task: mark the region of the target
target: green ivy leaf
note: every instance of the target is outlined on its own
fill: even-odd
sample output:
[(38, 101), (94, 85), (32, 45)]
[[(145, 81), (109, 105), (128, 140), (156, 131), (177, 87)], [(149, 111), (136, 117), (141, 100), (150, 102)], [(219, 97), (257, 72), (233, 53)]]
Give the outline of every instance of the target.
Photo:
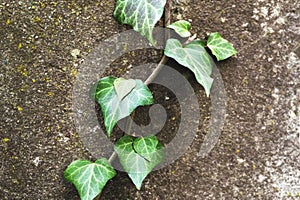
[(102, 158), (103, 159), (99, 159), (94, 163), (87, 160), (77, 160), (71, 163), (67, 168), (64, 173), (64, 177), (67, 181), (72, 182), (75, 186), (80, 196), (81, 200), (93, 200), (101, 192), (103, 188), (106, 184), (108, 180), (112, 179), (116, 174), (115, 170), (113, 168), (106, 159)]
[(179, 20), (179, 21), (173, 23), (168, 26), (167, 27), (172, 29), (182, 37), (190, 37), (191, 35), (191, 33), (189, 31), (191, 27), (191, 24), (187, 21), (183, 20)]
[(162, 144), (160, 144), (155, 136), (150, 136), (142, 138), (135, 139), (134, 137), (130, 136), (123, 136), (115, 145), (115, 150), (124, 169), (126, 171), (138, 190), (140, 191), (142, 183), (145, 178), (152, 170), (156, 166), (162, 161), (164, 156), (165, 150)]
[(204, 88), (206, 92), (207, 96), (209, 96), (210, 91), (213, 81), (213, 80), (210, 76), (212, 72), (213, 62), (209, 54), (208, 54), (203, 46), (203, 42), (199, 40), (192, 41), (184, 47), (182, 45), (179, 40), (173, 39), (168, 39), (166, 47), (164, 53), (165, 55), (174, 59), (180, 64), (190, 69), (194, 73), (197, 80)]
[(135, 139), (134, 143), (133, 144), (134, 149), (136, 152), (137, 153), (149, 161), (151, 161), (152, 158), (153, 160), (153, 152), (155, 152), (157, 148), (157, 146), (159, 142), (155, 136), (150, 136), (143, 138), (139, 138)]
[(236, 54), (237, 52), (230, 42), (229, 42), (221, 36), (218, 32), (217, 32), (210, 34), (210, 35), (207, 41), (207, 45), (210, 50), (211, 50), (213, 55), (215, 55), (218, 61), (224, 60)]
[[(132, 78), (128, 83), (125, 79), (112, 77), (111, 76), (100, 79), (96, 88), (95, 97), (96, 101), (100, 104), (104, 119), (104, 123), (109, 137), (117, 121), (128, 116), (139, 106), (141, 106), (153, 104), (154, 100), (150, 90), (148, 88), (142, 81), (137, 79), (133, 80), (135, 83), (132, 82)], [(119, 91), (123, 89), (125, 91)]]
[(136, 85), (136, 81), (132, 79), (127, 80), (122, 78), (121, 78), (114, 80), (114, 86), (117, 94), (119, 98), (119, 102), (120, 101), (126, 96), (134, 89)]
[(166, 0), (117, 0), (116, 7), (114, 13), (114, 17), (122, 24), (128, 24), (132, 26), (134, 30), (140, 33), (144, 36), (149, 40), (151, 44), (154, 44), (152, 33), (155, 24), (159, 21), (163, 14), (165, 3), (166, 5)]

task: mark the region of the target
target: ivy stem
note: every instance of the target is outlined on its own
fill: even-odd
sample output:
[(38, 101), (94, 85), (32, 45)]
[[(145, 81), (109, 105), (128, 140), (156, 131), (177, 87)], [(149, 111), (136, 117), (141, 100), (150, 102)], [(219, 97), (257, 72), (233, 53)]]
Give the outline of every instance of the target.
[(184, 46), (193, 41), (197, 38), (197, 34), (194, 34), (194, 35), (188, 38), (187, 41), (185, 41), (183, 45), (184, 45)]
[(170, 25), (171, 17), (171, 6), (172, 6), (171, 4), (172, 0), (167, 0), (166, 3), (165, 7), (164, 20), (164, 26), (166, 27)]
[[(168, 60), (168, 57), (164, 55), (163, 56), (161, 60), (157, 66), (153, 71), (149, 77), (148, 77), (144, 83), (147, 85), (149, 85), (157, 76), (161, 70)], [(170, 25), (171, 19), (171, 4), (172, 0), (167, 0), (166, 3), (165, 7), (164, 20), (164, 27), (166, 27)], [(170, 33), (167, 29), (165, 37), (165, 41), (167, 41), (170, 37)]]
[[(149, 85), (157, 76), (161, 70), (168, 60), (168, 57), (164, 55), (163, 56), (161, 60), (151, 74), (146, 80), (144, 83), (146, 84), (144, 85)], [(166, 2), (164, 14), (164, 27), (166, 27), (170, 25), (171, 17), (171, 1), (173, 0), (167, 0)], [(132, 124), (132, 120), (128, 119), (126, 122), (126, 124), (125, 133), (129, 134), (131, 129)], [(114, 151), (108, 160), (108, 161), (111, 165), (112, 163), (115, 159), (117, 156), (116, 152)], [(165, 36), (165, 41), (167, 41), (170, 37), (170, 32), (167, 31), (166, 35)], [(134, 113), (133, 114), (134, 116)]]
[(149, 85), (157, 76), (163, 67), (166, 62), (168, 61), (168, 57), (164, 55), (163, 56), (160, 62), (157, 66), (153, 71), (149, 77), (148, 77), (144, 83), (146, 84), (144, 85)]
[[(161, 60), (157, 66), (153, 71), (149, 77), (148, 77), (144, 83), (147, 85), (149, 85), (157, 76), (163, 67), (166, 62), (168, 61), (168, 57), (164, 55)], [(126, 122), (126, 124), (125, 133), (130, 134), (130, 132), (132, 124), (132, 120), (128, 119)], [(111, 164), (117, 156), (115, 150), (107, 161)]]
[(117, 155), (115, 151), (114, 151), (108, 160), (108, 161), (111, 165), (112, 163), (113, 162)]

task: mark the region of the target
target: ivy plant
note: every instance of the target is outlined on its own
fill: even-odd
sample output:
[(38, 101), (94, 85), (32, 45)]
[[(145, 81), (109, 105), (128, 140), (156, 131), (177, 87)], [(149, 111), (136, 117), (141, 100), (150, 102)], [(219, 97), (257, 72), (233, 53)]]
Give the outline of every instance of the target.
[(124, 118), (128, 116), (139, 106), (149, 105), (154, 102), (153, 97), (151, 92), (145, 84), (140, 80), (135, 80), (131, 79), (127, 80), (122, 78), (108, 77), (100, 79), (97, 85), (95, 95), (96, 101), (100, 104), (102, 112), (104, 117), (104, 123), (109, 137), (114, 127), (119, 120)]
[(141, 190), (142, 182), (145, 178), (152, 170), (153, 168), (163, 160), (164, 152), (163, 145), (159, 142), (155, 136), (149, 136), (142, 138), (135, 138), (132, 136), (123, 136), (115, 145), (115, 150), (120, 160), (121, 165), (123, 166), (125, 171), (126, 171), (138, 190)]
[[(233, 46), (218, 33), (211, 33), (206, 41), (198, 39), (190, 33), (191, 25), (188, 21), (183, 20), (177, 21), (171, 24), (166, 20), (165, 25), (167, 28), (172, 29), (182, 38), (187, 38), (185, 43), (173, 38), (168, 39), (164, 51), (164, 55), (163, 59), (172, 58), (180, 64), (193, 72), (198, 83), (203, 87), (208, 97), (214, 80), (211, 76), (213, 67), (213, 59), (206, 49), (208, 48), (215, 57), (219, 61), (229, 58), (237, 53)], [(127, 79), (109, 76), (102, 78), (97, 82), (95, 93), (93, 96), (94, 100), (100, 105), (108, 138), (110, 137), (117, 122), (122, 119), (130, 115), (138, 106), (152, 105), (155, 101), (150, 90), (147, 86), (159, 72), (162, 65), (159, 64), (150, 76), (145, 82), (137, 79)], [(159, 142), (156, 136), (137, 137), (126, 134), (116, 142), (114, 148), (115, 153), (124, 169), (138, 190), (140, 190), (144, 179), (164, 159), (165, 151), (163, 144)], [(114, 16), (121, 24), (128, 24), (136, 31), (147, 38), (150, 43), (154, 46), (155, 42), (152, 33), (155, 25), (161, 18), (165, 10), (165, 18), (170, 17), (170, 0), (117, 0)], [(107, 158), (100, 158), (94, 162), (86, 160), (77, 160), (71, 163), (65, 171), (64, 177), (68, 181), (73, 183), (77, 190), (82, 200), (91, 200), (100, 194), (106, 183), (116, 175), (116, 172)]]

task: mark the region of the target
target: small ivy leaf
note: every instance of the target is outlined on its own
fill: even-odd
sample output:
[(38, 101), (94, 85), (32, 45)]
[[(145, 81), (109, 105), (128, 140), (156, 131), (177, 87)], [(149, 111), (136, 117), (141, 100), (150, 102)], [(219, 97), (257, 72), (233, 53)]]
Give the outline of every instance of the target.
[[(104, 118), (104, 122), (108, 135), (110, 135), (114, 127), (119, 120), (124, 118), (128, 116), (139, 106), (141, 106), (153, 104), (154, 100), (150, 90), (141, 80), (135, 79), (135, 87), (128, 93), (128, 89), (124, 92), (120, 92), (118, 96), (117, 92), (116, 92), (114, 83), (117, 78), (109, 76), (101, 79), (98, 82), (95, 93), (95, 97), (96, 101), (100, 104), (101, 110)], [(122, 81), (118, 84), (124, 83), (127, 82)], [(130, 80), (131, 88), (133, 85)], [(119, 89), (122, 87), (118, 85)], [(124, 97), (125, 93), (127, 93)]]
[(230, 42), (229, 42), (225, 39), (217, 32), (213, 33), (211, 33), (207, 41), (207, 45), (210, 50), (211, 50), (213, 55), (215, 55), (218, 61), (224, 60), (236, 54), (237, 52)]
[(191, 24), (187, 21), (183, 20), (179, 20), (179, 21), (173, 23), (168, 26), (167, 27), (172, 29), (182, 37), (190, 37), (191, 35), (191, 33), (189, 31), (191, 27)]
[(150, 43), (154, 45), (154, 42), (152, 34), (155, 24), (159, 21), (163, 14), (165, 3), (166, 5), (166, 0), (117, 0), (115, 9), (114, 13), (114, 17), (122, 24), (127, 24), (131, 25), (134, 29), (136, 31), (147, 38), (150, 42)]
[(97, 195), (101, 193), (102, 190), (106, 184), (108, 180), (112, 179), (116, 174), (115, 170), (113, 168), (105, 158), (101, 158), (103, 159), (99, 159), (94, 163), (87, 160), (77, 160), (71, 163), (67, 168), (64, 173), (64, 177), (67, 181), (72, 182), (75, 186), (80, 196), (81, 200), (93, 200)]
[(197, 80), (199, 84), (203, 86), (206, 92), (207, 96), (209, 96), (210, 91), (213, 81), (213, 80), (210, 76), (212, 72), (213, 62), (209, 54), (208, 54), (203, 46), (203, 42), (199, 40), (195, 40), (191, 42), (184, 47), (182, 45), (179, 40), (173, 39), (168, 39), (166, 47), (164, 53), (165, 55), (174, 59), (180, 64), (190, 69), (194, 73)]
[(141, 189), (142, 183), (145, 178), (152, 170), (156, 166), (162, 161), (165, 153), (165, 149), (164, 149), (162, 144), (160, 144), (155, 136), (147, 136), (149, 137), (135, 139), (134, 137), (130, 136), (123, 136), (115, 145), (115, 150), (118, 155), (120, 162), (124, 169), (135, 185), (139, 191)]
[(134, 89), (136, 85), (136, 81), (132, 79), (127, 80), (123, 78), (119, 78), (114, 81), (114, 86), (120, 102), (125, 96), (126, 96)]

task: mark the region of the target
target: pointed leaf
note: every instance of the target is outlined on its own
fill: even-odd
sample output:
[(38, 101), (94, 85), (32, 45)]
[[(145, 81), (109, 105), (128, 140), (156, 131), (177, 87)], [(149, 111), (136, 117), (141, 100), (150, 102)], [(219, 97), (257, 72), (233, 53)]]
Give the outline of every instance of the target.
[(122, 24), (128, 24), (132, 26), (134, 30), (140, 33), (144, 36), (149, 40), (151, 44), (154, 44), (152, 33), (155, 24), (159, 21), (163, 14), (165, 3), (166, 5), (166, 0), (117, 0), (116, 7), (114, 13), (114, 17)]
[(108, 180), (112, 179), (116, 174), (116, 173), (112, 166), (108, 162), (105, 158), (99, 159), (94, 163), (87, 160), (77, 160), (71, 163), (66, 170), (64, 174), (64, 178), (68, 181), (73, 183), (78, 191), (80, 196), (81, 200), (93, 200), (101, 192), (103, 188), (106, 184)]
[(213, 80), (210, 76), (212, 72), (213, 62), (209, 54), (208, 54), (203, 46), (203, 42), (199, 40), (192, 41), (184, 47), (182, 45), (179, 40), (173, 39), (169, 39), (166, 46), (165, 51), (165, 55), (174, 59), (180, 64), (190, 69), (194, 73), (197, 80), (204, 88), (206, 92), (207, 96), (209, 96), (210, 91), (213, 81)]
[(120, 101), (132, 91), (132, 89), (134, 89), (136, 85), (136, 81), (132, 79), (127, 80), (122, 78), (119, 78), (114, 81), (114, 86), (119, 99), (119, 101)]
[(215, 55), (218, 61), (227, 59), (228, 58), (236, 54), (237, 52), (230, 42), (229, 42), (225, 39), (223, 39), (221, 35), (217, 32), (211, 34), (210, 35), (207, 41), (207, 45), (210, 50), (211, 50), (213, 55)]
[(179, 20), (179, 21), (172, 23), (167, 27), (172, 29), (182, 37), (190, 37), (191, 35), (191, 33), (189, 31), (191, 27), (191, 24), (187, 21), (183, 20)]
[[(100, 104), (104, 119), (104, 123), (109, 137), (111, 133), (118, 120), (119, 120), (128, 116), (139, 106), (149, 105), (154, 102), (153, 97), (150, 91), (146, 85), (140, 80), (136, 79), (135, 82), (135, 86), (132, 90), (131, 87), (134, 85), (131, 82), (129, 86), (130, 90), (129, 94), (127, 90), (118, 95), (115, 89), (114, 82), (120, 80), (114, 77), (107, 77), (100, 79), (97, 85), (95, 96), (96, 101)], [(128, 83), (124, 81), (119, 81), (118, 85), (119, 89), (122, 88), (127, 87), (119, 85)], [(122, 97), (120, 101), (120, 96)], [(124, 97), (125, 93), (127, 93)]]
[[(155, 136), (150, 136), (143, 138), (136, 139), (131, 136), (123, 136), (115, 145), (115, 150), (118, 155), (120, 162), (127, 173), (139, 191), (141, 189), (142, 183), (145, 178), (152, 170), (155, 166), (162, 162), (164, 155), (165, 151), (161, 143), (160, 144)], [(147, 158), (143, 157), (146, 156)]]

